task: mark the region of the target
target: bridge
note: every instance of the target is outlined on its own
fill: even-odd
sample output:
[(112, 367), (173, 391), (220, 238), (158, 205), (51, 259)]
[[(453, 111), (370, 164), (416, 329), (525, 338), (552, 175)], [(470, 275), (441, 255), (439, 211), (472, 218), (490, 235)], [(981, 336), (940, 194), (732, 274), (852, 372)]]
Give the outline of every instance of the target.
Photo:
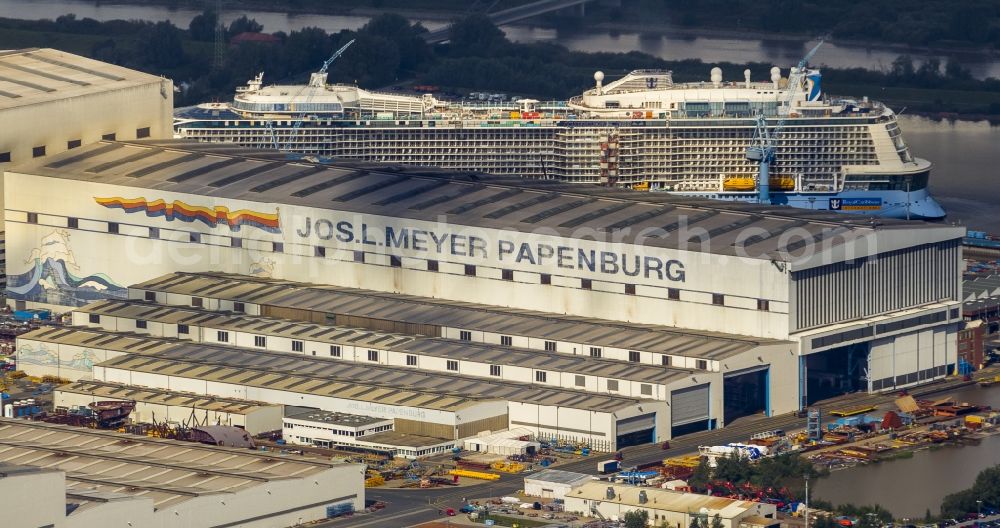
[[(595, 0), (541, 0), (492, 13), (487, 15), (495, 25), (501, 26), (517, 22), (551, 12), (569, 8), (578, 7), (583, 10), (585, 4)], [(423, 34), (424, 39), (431, 44), (436, 44), (449, 40), (451, 25), (446, 26)]]

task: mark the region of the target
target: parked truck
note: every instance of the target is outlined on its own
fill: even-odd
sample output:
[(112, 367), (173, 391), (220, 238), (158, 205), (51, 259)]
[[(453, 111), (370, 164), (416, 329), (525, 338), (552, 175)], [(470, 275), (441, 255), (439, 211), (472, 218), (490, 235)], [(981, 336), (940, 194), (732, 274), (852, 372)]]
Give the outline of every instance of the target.
[(600, 474), (607, 474), (614, 473), (618, 471), (621, 463), (617, 460), (606, 460), (597, 463), (597, 469)]

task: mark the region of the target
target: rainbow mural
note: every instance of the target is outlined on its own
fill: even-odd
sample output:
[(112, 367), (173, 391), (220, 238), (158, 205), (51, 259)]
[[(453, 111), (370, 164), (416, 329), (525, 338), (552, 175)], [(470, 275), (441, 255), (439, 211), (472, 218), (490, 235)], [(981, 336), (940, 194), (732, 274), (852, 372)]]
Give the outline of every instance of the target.
[(149, 217), (163, 217), (168, 221), (194, 222), (199, 221), (212, 228), (222, 225), (228, 226), (232, 232), (239, 231), (242, 226), (251, 226), (273, 233), (280, 233), (279, 217), (277, 213), (263, 213), (244, 209), (232, 211), (223, 206), (207, 207), (191, 205), (178, 200), (169, 203), (161, 199), (149, 201), (142, 197), (130, 199), (119, 197), (113, 197), (105, 198), (95, 197), (95, 201), (100, 205), (113, 209), (121, 209), (127, 213), (144, 212)]

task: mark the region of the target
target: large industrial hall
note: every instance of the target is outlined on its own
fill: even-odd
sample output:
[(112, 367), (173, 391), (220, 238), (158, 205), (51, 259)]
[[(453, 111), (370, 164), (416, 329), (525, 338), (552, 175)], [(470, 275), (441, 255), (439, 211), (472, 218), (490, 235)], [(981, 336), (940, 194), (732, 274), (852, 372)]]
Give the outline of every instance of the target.
[(661, 194), (367, 163), (317, 164), (275, 152), (179, 141), (101, 142), (16, 168), (4, 175), (12, 196), (6, 209), (8, 262), (27, 264), (9, 274), (8, 297), (14, 305), (76, 309), (71, 329), (37, 331), (19, 339), (19, 362), (35, 372), (139, 386), (294, 405), (394, 419), (404, 432), (447, 440), (505, 427), (527, 427), (540, 437), (567, 437), (606, 451), (721, 426), (746, 415), (791, 413), (817, 400), (849, 392), (895, 390), (942, 378), (954, 369), (959, 310), (961, 228), (746, 204), (710, 202)]
[(0, 493), (4, 500), (4, 514), (18, 526), (53, 526), (69, 528), (147, 528), (240, 526), (250, 528), (281, 528), (326, 517), (327, 508), (345, 504), (359, 510), (364, 504), (364, 465), (334, 462), (190, 443), (30, 421), (0, 418)]

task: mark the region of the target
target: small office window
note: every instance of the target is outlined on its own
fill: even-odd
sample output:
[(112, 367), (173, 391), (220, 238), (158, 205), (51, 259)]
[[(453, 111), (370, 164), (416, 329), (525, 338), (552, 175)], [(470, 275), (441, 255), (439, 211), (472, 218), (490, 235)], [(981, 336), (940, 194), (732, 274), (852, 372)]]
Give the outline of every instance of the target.
[(112, 141), (116, 140), (116, 133), (108, 133), (110, 134), (106, 134), (102, 135), (102, 140), (105, 140)]
[(69, 140), (67, 143), (67, 150), (71, 150), (79, 147), (82, 146), (82, 140), (78, 139), (74, 139), (76, 140)]
[(277, 253), (283, 253), (284, 249), (283, 242), (272, 242), (272, 252)]
[(465, 341), (471, 341), (472, 339), (471, 332), (469, 331), (460, 331), (459, 334), (459, 339)]
[(150, 137), (150, 127), (141, 127), (143, 128), (138, 128), (136, 131), (136, 137), (137, 139), (141, 139)]
[(635, 295), (636, 293), (636, 286), (633, 284), (626, 284), (625, 287), (625, 294), (628, 295)]
[(602, 357), (602, 349), (599, 347), (590, 347), (589, 352), (591, 357), (599, 358)]
[(11, 153), (9, 152), (3, 152), (5, 153), (0, 153), (0, 163), (10, 162), (11, 160)]
[(640, 387), (640, 391), (641, 395), (647, 396), (651, 396), (652, 394), (652, 386), (649, 384), (641, 384)]
[(501, 366), (497, 365), (490, 365), (490, 375), (493, 376), (497, 376), (497, 377), (501, 375)]
[(438, 261), (434, 260), (428, 260), (427, 263), (427, 270), (435, 272), (439, 271), (439, 265)]
[(707, 360), (697, 360), (696, 363), (696, 368), (699, 369), (703, 370), (707, 370), (708, 368)]
[(379, 354), (377, 350), (368, 350), (367, 356), (369, 361), (376, 362), (379, 360)]
[(512, 346), (512, 337), (510, 336), (501, 336), (500, 339), (500, 344), (503, 346), (508, 346), (506, 347)]
[(27, 215), (27, 223), (32, 224), (38, 224), (38, 214), (33, 212), (28, 212)]
[(769, 311), (769, 300), (763, 299), (758, 299), (757, 302), (757, 309), (760, 311)]
[(149, 227), (148, 230), (148, 237), (151, 239), (159, 239), (160, 237), (160, 229), (156, 227)]
[(314, 256), (324, 258), (326, 255), (326, 248), (322, 246), (315, 246), (314, 249)]
[(583, 387), (586, 385), (586, 381), (585, 376), (581, 375), (576, 375), (575, 378), (575, 386), (579, 387)]
[(407, 355), (406, 358), (406, 365), (409, 366), (416, 366), (417, 364), (417, 356), (415, 355)]
[(401, 257), (393, 255), (391, 255), (390, 258), (390, 266), (398, 268), (402, 267), (402, 264)]
[(231, 237), (231, 247), (234, 248), (242, 248), (243, 244), (242, 243), (242, 238), (236, 237)]
[(552, 283), (551, 281), (552, 279), (550, 274), (541, 274), (540, 277), (540, 283), (543, 285), (551, 285)]
[(555, 341), (545, 341), (544, 343), (544, 347), (545, 351), (554, 352), (557, 350), (557, 345)]
[(474, 265), (466, 264), (464, 267), (464, 274), (467, 276), (476, 276), (476, 266)]
[(204, 303), (203, 304), (203, 299), (199, 297), (192, 297), (191, 300), (191, 306), (200, 308), (203, 307)]
[(353, 260), (354, 262), (363, 263), (365, 262), (365, 255), (363, 251), (354, 251), (353, 254)]
[(67, 227), (73, 229), (77, 229), (79, 226), (79, 220), (76, 218), (71, 217), (67, 219)]
[(725, 304), (725, 296), (722, 294), (714, 294), (716, 293), (712, 294), (712, 304), (716, 305), (720, 305), (720, 306)]
[(240, 302), (234, 302), (233, 309), (234, 312), (243, 313), (245, 312), (245, 307), (244, 303)]
[(143, 320), (135, 320), (135, 325), (137, 329), (147, 329), (148, 326), (147, 321)]
[(673, 300), (679, 300), (680, 298), (680, 290), (675, 288), (668, 288), (668, 299)]
[(341, 347), (337, 345), (331, 345), (329, 351), (329, 355), (332, 357), (341, 357)]
[(619, 389), (619, 384), (618, 380), (607, 380), (607, 389), (610, 391), (618, 391)]
[(299, 340), (292, 340), (291, 345), (293, 353), (294, 352), (303, 352), (304, 348), (304, 344), (303, 341)]
[(194, 243), (200, 243), (201, 241), (201, 237), (200, 233), (191, 232), (190, 234), (189, 232), (189, 242)]
[(151, 291), (148, 291), (144, 293), (144, 297), (146, 301), (155, 302), (156, 300), (156, 293)]
[(508, 281), (512, 281), (514, 280), (513, 271), (514, 270), (504, 269), (502, 271), (502, 280)]
[(671, 366), (672, 363), (671, 358), (669, 355), (662, 355), (661, 358), (661, 365), (664, 366)]
[(581, 288), (584, 289), (588, 290), (592, 289), (592, 280), (590, 279), (581, 279)]
[(100, 315), (98, 314), (89, 314), (89, 322), (95, 324), (99, 324), (100, 322)]
[(32, 150), (32, 154), (34, 158), (42, 157), (46, 155), (46, 147), (44, 146), (37, 146), (39, 147), (34, 147)]
[(266, 337), (264, 336), (254, 336), (254, 346), (257, 347), (261, 348), (266, 347)]
[(535, 378), (536, 382), (545, 383), (547, 380), (547, 373), (544, 371), (536, 371), (535, 376)]
[(189, 329), (188, 325), (184, 324), (178, 324), (177, 327), (177, 333), (180, 335), (185, 335), (189, 334)]
[(454, 360), (447, 360), (446, 365), (446, 369), (449, 371), (457, 371), (459, 370), (459, 366), (458, 361)]
[(118, 234), (119, 232), (119, 223), (109, 222), (107, 228), (107, 232), (113, 234)]
[(631, 362), (640, 362), (640, 353), (637, 351), (629, 351), (628, 354), (628, 360)]
[(228, 343), (229, 339), (229, 335), (227, 331), (218, 331), (217, 334), (217, 340), (220, 342)]

